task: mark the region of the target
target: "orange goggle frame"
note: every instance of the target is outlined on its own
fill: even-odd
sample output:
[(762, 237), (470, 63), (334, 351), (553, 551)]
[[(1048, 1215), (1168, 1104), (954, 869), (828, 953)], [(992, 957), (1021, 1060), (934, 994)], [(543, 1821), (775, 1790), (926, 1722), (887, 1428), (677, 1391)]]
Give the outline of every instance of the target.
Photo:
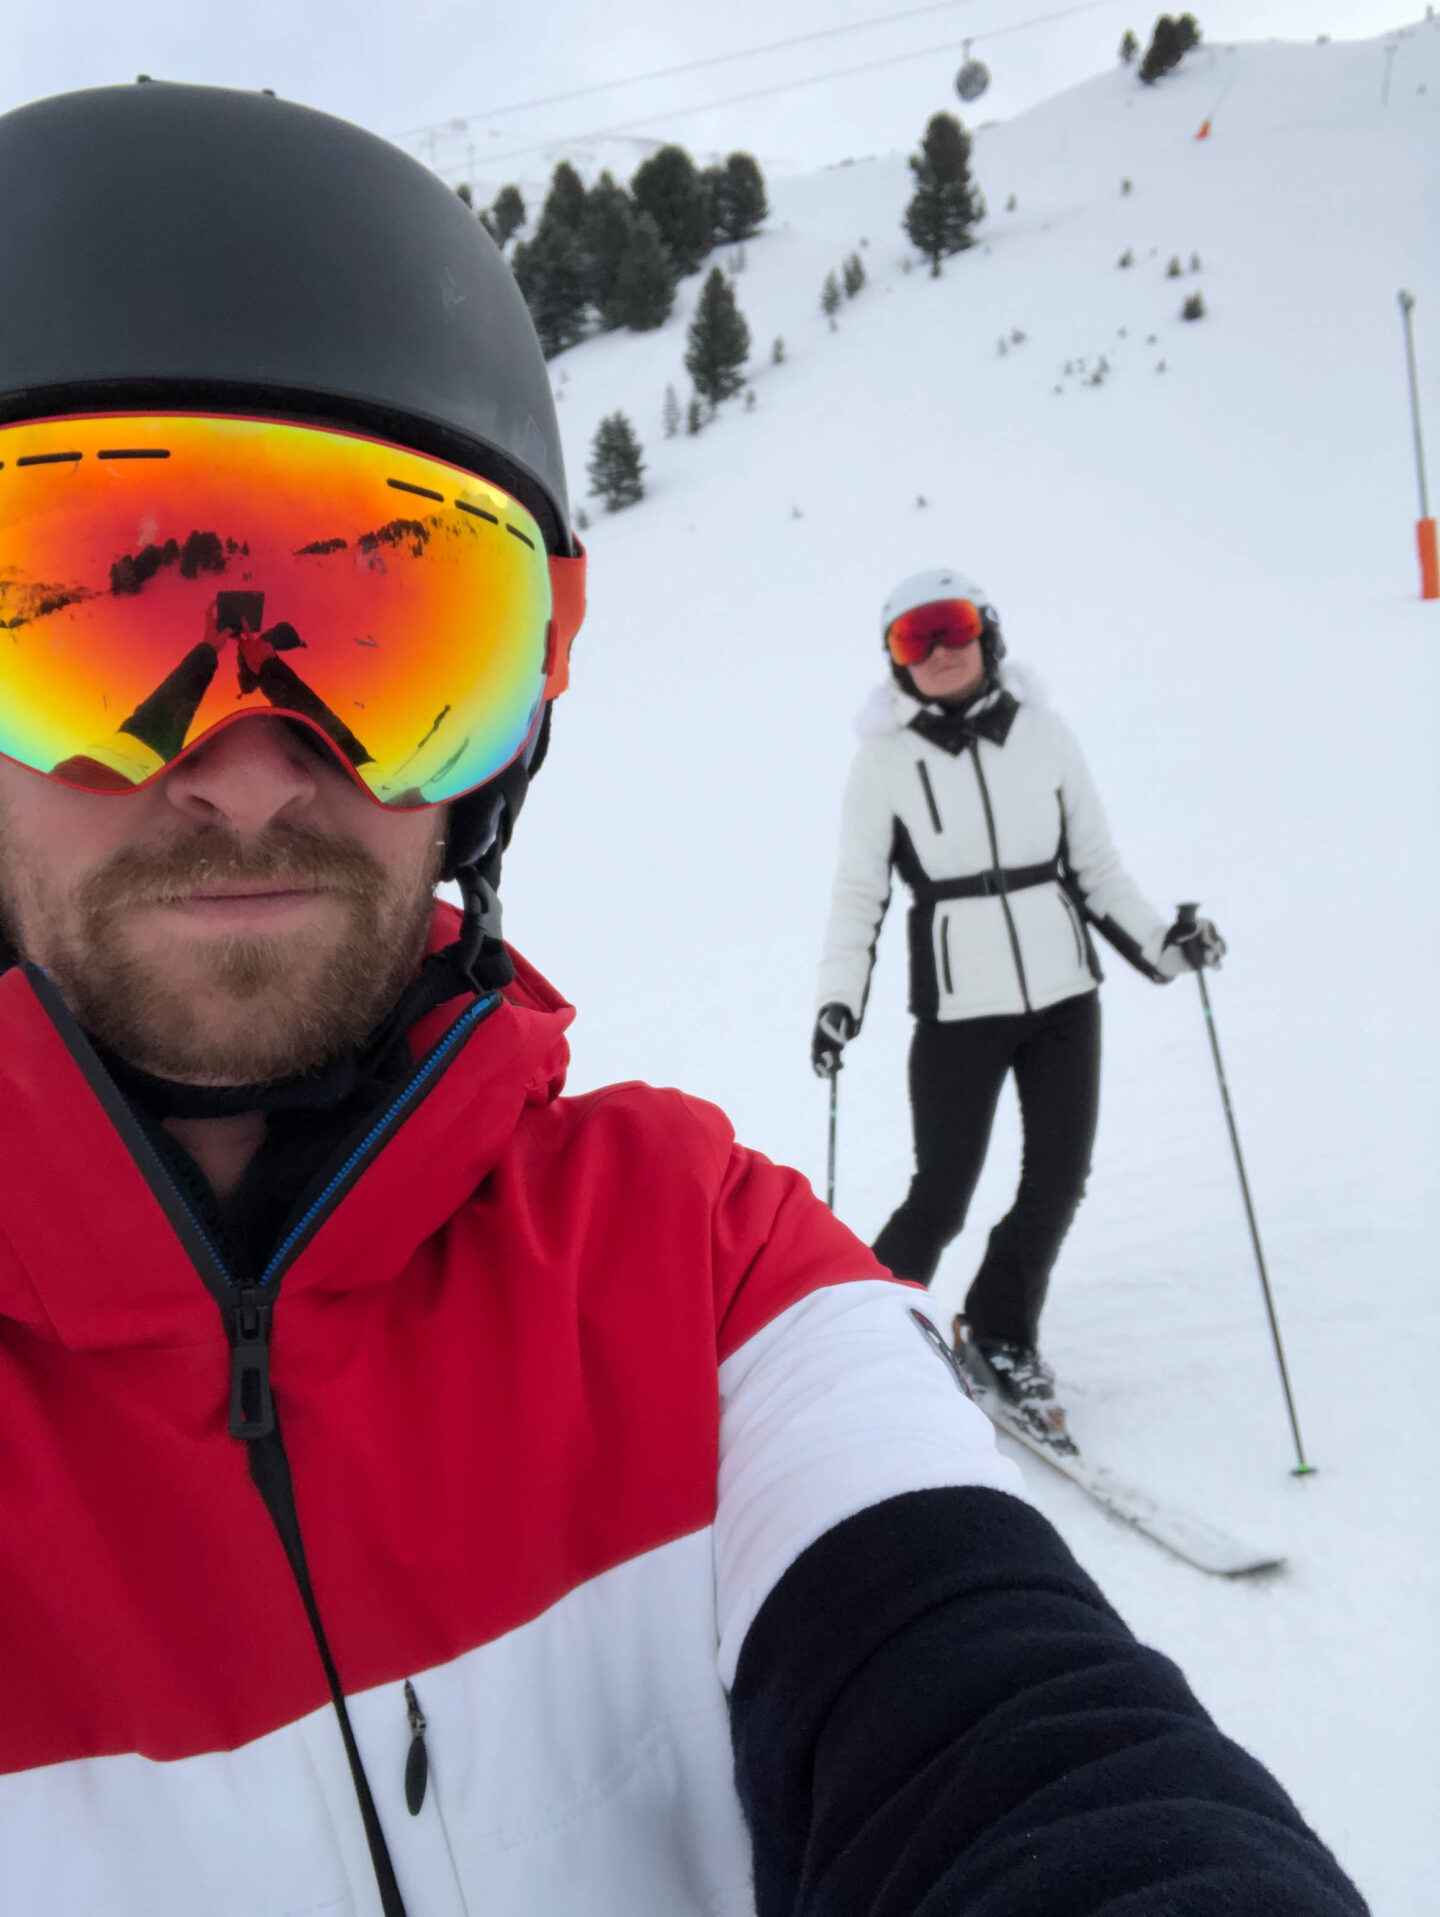
[(973, 643), (982, 636), (984, 625), (983, 612), (973, 601), (962, 599), (935, 601), (909, 610), (895, 619), (886, 631), (886, 645), (894, 662), (901, 667), (910, 667), (923, 662), (937, 645), (957, 649)]
[(516, 498), (462, 468), (358, 434), (272, 419), (190, 414), (104, 415), (47, 420), (0, 428), (0, 754), (84, 791), (125, 792), (146, 784), (219, 727), (250, 712), (280, 714), (317, 732), (375, 801), (403, 809), (442, 803), (486, 783), (522, 752), (544, 708), (568, 683), (569, 648), (584, 615), (585, 559), (549, 557), (538, 523)]

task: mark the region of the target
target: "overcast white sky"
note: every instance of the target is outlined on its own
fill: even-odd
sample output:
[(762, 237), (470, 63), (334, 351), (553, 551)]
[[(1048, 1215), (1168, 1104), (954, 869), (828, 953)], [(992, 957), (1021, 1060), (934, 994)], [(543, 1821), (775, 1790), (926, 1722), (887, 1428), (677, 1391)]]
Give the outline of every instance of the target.
[[(0, 0), (0, 110), (55, 91), (132, 79), (142, 70), (158, 78), (258, 87), (343, 115), (392, 138), (440, 125), (433, 155), (442, 167), (472, 166), (482, 186), (544, 173), (546, 162), (535, 144), (623, 126), (627, 135), (678, 139), (699, 155), (746, 147), (772, 170), (808, 168), (845, 157), (912, 147), (930, 112), (954, 100), (949, 88), (967, 34), (993, 73), (993, 85), (968, 118), (1003, 118), (1110, 65), (1127, 25), (1145, 39), (1159, 7), (1123, 0), (730, 0), (724, 8), (657, 4), (657, 0), (542, 0), (542, 4), (476, 4), (474, 0), (154, 0)], [(1367, 38), (1422, 15), (1421, 0), (1198, 0), (1193, 9), (1208, 40)], [(704, 70), (639, 84), (635, 77), (704, 59)], [(604, 89), (546, 106), (517, 106), (581, 88)], [(748, 52), (794, 36), (822, 35), (784, 51)], [(446, 132), (443, 124), (481, 113), (492, 117)], [(770, 88), (770, 97), (736, 98)]]

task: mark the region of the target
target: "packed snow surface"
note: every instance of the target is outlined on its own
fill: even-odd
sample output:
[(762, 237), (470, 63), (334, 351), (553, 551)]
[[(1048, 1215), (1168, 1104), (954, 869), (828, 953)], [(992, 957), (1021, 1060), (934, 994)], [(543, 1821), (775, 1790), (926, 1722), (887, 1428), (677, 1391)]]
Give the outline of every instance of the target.
[[(662, 435), (664, 387), (689, 396), (681, 359), (698, 277), (659, 333), (592, 339), (551, 365), (577, 498), (597, 420), (620, 407), (645, 442), (647, 498), (612, 518), (589, 500), (592, 599), (549, 764), (535, 788), (505, 876), (509, 935), (577, 1000), (573, 1086), (637, 1077), (684, 1086), (723, 1105), (744, 1140), (824, 1181), (826, 1094), (807, 1066), (815, 973), (855, 713), (882, 674), (877, 608), (908, 572), (951, 563), (985, 582), (1011, 644), (1082, 739), (1128, 867), (1163, 911), (1197, 898), (1231, 945), (1212, 995), (1314, 1477), (1299, 1480), (1195, 984), (1156, 988), (1109, 955), (1101, 1131), (1089, 1194), (1057, 1269), (1043, 1333), (1087, 1451), (1290, 1561), (1275, 1577), (1230, 1583), (1202, 1576), (1111, 1521), (1038, 1463), (1026, 1465), (1034, 1495), (1136, 1630), (1174, 1655), (1225, 1727), (1273, 1767), (1384, 1917), (1440, 1913), (1440, 1591), (1433, 1436), (1440, 1219), (1440, 923), (1435, 878), (1440, 836), (1440, 605), (1418, 601), (1415, 479), (1397, 289), (1414, 291), (1423, 395), (1440, 446), (1440, 19), (1368, 44), (1205, 46), (1153, 90), (1119, 70), (976, 136), (975, 168), (990, 208), (980, 243), (934, 278), (906, 256), (904, 155), (770, 183), (772, 215), (734, 277), (753, 335), (753, 411), (733, 400), (698, 437)], [(910, 1176), (902, 898), (886, 923), (867, 1018), (841, 1077), (838, 1211), (868, 1241)], [(947, 1324), (1015, 1182), (1019, 1131), (1007, 1105), (967, 1230), (946, 1256), (932, 1296)], [(870, 277), (830, 330), (818, 307), (822, 280), (857, 250)], [(1198, 290), (1205, 318), (1178, 317)]]

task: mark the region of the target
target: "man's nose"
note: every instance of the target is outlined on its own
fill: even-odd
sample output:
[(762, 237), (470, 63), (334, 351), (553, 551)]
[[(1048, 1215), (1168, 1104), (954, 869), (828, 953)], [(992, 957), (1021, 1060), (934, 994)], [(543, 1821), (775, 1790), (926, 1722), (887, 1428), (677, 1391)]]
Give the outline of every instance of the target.
[(234, 720), (166, 773), (163, 783), (167, 800), (190, 821), (225, 828), (244, 838), (257, 835), (281, 816), (291, 821), (302, 818), (314, 801), (324, 772), (315, 754), (290, 722), (267, 715), (248, 715)]

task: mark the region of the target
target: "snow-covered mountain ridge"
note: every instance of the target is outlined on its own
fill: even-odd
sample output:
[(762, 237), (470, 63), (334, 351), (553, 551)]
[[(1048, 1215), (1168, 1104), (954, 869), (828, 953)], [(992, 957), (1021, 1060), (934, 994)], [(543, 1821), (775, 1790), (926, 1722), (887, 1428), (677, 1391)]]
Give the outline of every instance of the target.
[[(684, 332), (700, 282), (690, 278), (665, 329), (590, 340), (551, 364), (577, 500), (597, 420), (623, 408), (646, 445), (648, 498), (613, 518), (589, 501), (592, 600), (549, 758), (505, 872), (509, 934), (579, 1002), (573, 1083), (641, 1076), (715, 1098), (748, 1141), (822, 1179), (826, 1104), (806, 1064), (813, 982), (854, 715), (881, 674), (877, 609), (907, 572), (949, 562), (985, 582), (1012, 645), (1080, 734), (1130, 870), (1162, 908), (1199, 897), (1231, 943), (1213, 994), (1315, 1479), (1289, 1478), (1288, 1438), (1196, 994), (1186, 981), (1160, 992), (1110, 958), (1101, 1132), (1090, 1193), (1057, 1270), (1045, 1331), (1083, 1445), (1291, 1558), (1277, 1580), (1232, 1586), (1205, 1580), (1097, 1516), (1057, 1481), (1032, 1488), (1130, 1622), (1177, 1657), (1226, 1726), (1270, 1762), (1385, 1917), (1440, 1911), (1440, 1642), (1428, 1404), (1440, 1351), (1435, 1248), (1440, 1218), (1436, 706), (1440, 683), (1440, 607), (1416, 601), (1415, 484), (1396, 289), (1414, 291), (1423, 404), (1440, 435), (1440, 20), (1366, 44), (1203, 47), (1153, 90), (1119, 70), (976, 136), (975, 169), (990, 208), (980, 244), (932, 279), (903, 265), (904, 155), (769, 182), (773, 214), (735, 281), (754, 339), (752, 412), (732, 401), (698, 438), (661, 435), (665, 384), (685, 395)], [(841, 1081), (839, 1211), (867, 1239), (899, 1199), (910, 1171), (901, 903), (886, 926), (868, 1016)], [(1007, 1109), (967, 1230), (943, 1264), (934, 1303), (953, 1310), (1013, 1183), (1017, 1132)], [(817, 305), (823, 276), (858, 248), (871, 278), (830, 332)], [(1208, 312), (1188, 325), (1178, 308), (1198, 288)]]

